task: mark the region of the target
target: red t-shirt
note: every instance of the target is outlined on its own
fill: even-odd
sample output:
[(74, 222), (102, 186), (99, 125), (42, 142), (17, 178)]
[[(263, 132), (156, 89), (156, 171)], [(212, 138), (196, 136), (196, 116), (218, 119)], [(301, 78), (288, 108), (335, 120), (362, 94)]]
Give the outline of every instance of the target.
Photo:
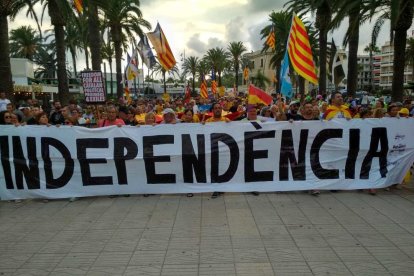
[(116, 125), (125, 125), (125, 122), (121, 119), (118, 118), (116, 119), (112, 122), (106, 119), (104, 120), (99, 121), (98, 123), (98, 127), (104, 127)]

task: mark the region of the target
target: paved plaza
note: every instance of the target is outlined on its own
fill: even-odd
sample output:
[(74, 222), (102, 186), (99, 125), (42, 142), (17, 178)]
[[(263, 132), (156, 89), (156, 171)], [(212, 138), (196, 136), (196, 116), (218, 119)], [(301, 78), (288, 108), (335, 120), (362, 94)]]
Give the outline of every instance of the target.
[(40, 200), (24, 201), (20, 203), (0, 202), (0, 275), (175, 275), (179, 276), (192, 275), (355, 275), (414, 275), (414, 195), (413, 182), (399, 190), (380, 191), (376, 197), (359, 191), (333, 193), (324, 191), (318, 198), (303, 192), (281, 193), (264, 193), (257, 196), (247, 193), (229, 193), (212, 200), (208, 194), (195, 195), (191, 198), (181, 195), (82, 198), (74, 202), (59, 200), (44, 203)]

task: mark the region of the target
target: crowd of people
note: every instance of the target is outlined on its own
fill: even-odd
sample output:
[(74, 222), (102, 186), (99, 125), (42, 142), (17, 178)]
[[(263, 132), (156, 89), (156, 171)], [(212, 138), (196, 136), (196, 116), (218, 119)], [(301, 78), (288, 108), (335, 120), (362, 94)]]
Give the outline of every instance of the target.
[[(63, 105), (57, 100), (53, 102), (51, 106), (42, 105), (35, 99), (29, 99), (17, 106), (7, 99), (4, 92), (0, 92), (0, 125), (13, 125), (17, 126), (28, 125), (59, 125), (82, 126), (92, 128), (96, 127), (121, 126), (128, 125), (133, 126), (162, 124), (203, 123), (242, 121), (254, 121), (261, 122), (272, 121), (329, 120), (334, 118), (355, 119), (393, 117), (398, 118), (413, 118), (414, 114), (413, 101), (408, 98), (401, 102), (394, 102), (386, 103), (382, 97), (370, 103), (360, 104), (358, 100), (352, 98), (344, 99), (342, 93), (336, 91), (330, 95), (304, 96), (288, 100), (278, 94), (273, 96), (273, 101), (270, 105), (258, 104), (249, 104), (247, 95), (235, 96), (228, 96), (212, 99), (205, 99), (198, 97), (189, 99), (177, 98), (167, 101), (160, 99), (139, 98), (128, 103), (121, 104), (110, 101), (103, 105), (96, 105), (84, 104), (71, 100), (68, 105)], [(313, 195), (318, 195), (320, 191), (311, 191)], [(217, 197), (220, 193), (213, 193), (213, 197)], [(375, 190), (370, 190), (370, 194), (375, 194)]]

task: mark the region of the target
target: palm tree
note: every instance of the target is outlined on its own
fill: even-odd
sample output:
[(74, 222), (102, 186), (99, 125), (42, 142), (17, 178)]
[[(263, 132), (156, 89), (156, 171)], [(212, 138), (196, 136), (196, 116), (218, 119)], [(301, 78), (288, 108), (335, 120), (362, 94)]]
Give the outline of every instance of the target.
[[(164, 92), (165, 93), (167, 93), (166, 86), (166, 72), (167, 72), (163, 66), (160, 63), (156, 63), (153, 68), (153, 73), (157, 74), (155, 75), (161, 74), (163, 78)], [(179, 76), (179, 70), (176, 64), (175, 66), (174, 64), (173, 68), (172, 68), (168, 71), (170, 75), (174, 76), (175, 75)]]
[(216, 48), (209, 49), (206, 54), (203, 58), (213, 71), (213, 73), (212, 78), (216, 80), (216, 76), (218, 75), (218, 86), (221, 86), (221, 77), (222, 73), (225, 69), (229, 67), (230, 63), (228, 59), (229, 55), (223, 48), (216, 47)]
[(403, 97), (404, 87), (404, 79), (405, 51), (407, 40), (407, 31), (410, 27), (413, 20), (414, 4), (414, 0), (371, 0), (371, 15), (377, 15), (379, 10), (380, 15), (376, 21), (373, 30), (372, 40), (374, 43), (386, 19), (390, 21), (390, 39), (394, 44), (393, 78), (392, 87), (392, 99), (395, 101), (401, 101)]
[(68, 83), (68, 78), (66, 70), (66, 53), (65, 32), (65, 28), (70, 17), (74, 16), (72, 8), (68, 2), (64, 0), (32, 0), (35, 4), (40, 2), (43, 6), (43, 13), (47, 7), (47, 9), (54, 29), (54, 33), (56, 44), (57, 70), (58, 88), (58, 92), (59, 100), (64, 104), (68, 103), (70, 97)]
[(343, 40), (343, 46), (349, 45), (348, 58), (347, 88), (348, 96), (354, 96), (357, 88), (358, 72), (358, 62), (357, 58), (359, 41), (359, 27), (368, 20), (370, 20), (375, 14), (371, 12), (377, 4), (373, 2), (380, 0), (351, 0), (347, 1), (339, 1), (335, 2), (335, 9), (337, 13), (332, 22), (333, 27), (337, 28), (342, 21), (348, 16), (348, 28)]
[(410, 64), (412, 68), (412, 76), (411, 81), (414, 82), (414, 38), (412, 37), (411, 37), (407, 39), (407, 44), (405, 58), (407, 62), (407, 64)]
[[(111, 95), (113, 95), (113, 87), (112, 82), (113, 84), (112, 74), (113, 70), (112, 65), (112, 60), (114, 56), (114, 49), (112, 44), (110, 40), (108, 38), (108, 42), (103, 41), (102, 47), (101, 50), (101, 55), (103, 60), (108, 60), (109, 67), (110, 71), (110, 81), (111, 85), (110, 87), (111, 91)], [(109, 37), (109, 32), (108, 35)]]
[(369, 54), (370, 73), (371, 74), (370, 81), (370, 91), (371, 93), (374, 89), (374, 83), (373, 66), (373, 54), (375, 53), (379, 53), (380, 51), (380, 49), (375, 45), (371, 43), (364, 48), (364, 52), (368, 52)]
[(92, 70), (96, 70), (101, 71), (101, 65), (102, 61), (101, 52), (102, 43), (99, 23), (98, 10), (98, 6), (103, 4), (102, 0), (87, 0), (87, 7), (86, 11), (87, 15), (87, 25), (88, 33), (87, 37), (88, 41), (88, 45), (91, 51)]
[(256, 75), (252, 77), (252, 82), (253, 80), (254, 85), (262, 89), (265, 89), (266, 85), (269, 85), (271, 81), (259, 70)]
[[(269, 16), (269, 21), (272, 22), (261, 30), (262, 39), (267, 38), (272, 28), (272, 26), (275, 33), (276, 41), (276, 45), (275, 50), (272, 57), (270, 61), (270, 65), (272, 68), (276, 68), (276, 75), (277, 83), (280, 83), (280, 77), (281, 65), (286, 49), (286, 44), (289, 34), (291, 25), (292, 17), (291, 13), (287, 11), (273, 12)], [(262, 52), (269, 51), (269, 47), (265, 42), (263, 45)], [(278, 87), (276, 90), (279, 91)]]
[(39, 47), (38, 51), (34, 54), (33, 60), (37, 67), (34, 73), (35, 73), (35, 78), (38, 79), (55, 79), (56, 77), (57, 66), (57, 62), (55, 54), (54, 55), (55, 51), (49, 49), (48, 45), (44, 45), (44, 46)]
[(185, 58), (184, 62), (182, 66), (183, 72), (183, 74), (191, 74), (192, 76), (192, 91), (195, 91), (195, 79), (197, 71), (197, 68), (199, 64), (199, 60), (198, 57), (191, 56), (186, 58)]
[(405, 1), (401, 0), (395, 0), (397, 9), (395, 18), (392, 17), (391, 25), (395, 35), (394, 40), (394, 50), (393, 73), (392, 91), (391, 96), (394, 101), (402, 101), (404, 93), (404, 79), (405, 57), (405, 52), (407, 41), (407, 31), (410, 27), (412, 23), (414, 14), (414, 1), (412, 0)]
[(122, 49), (122, 44), (124, 33), (129, 37), (134, 37), (137, 35), (141, 37), (145, 34), (140, 26), (150, 29), (151, 27), (150, 23), (143, 18), (139, 5), (139, 0), (109, 0), (104, 3), (103, 2), (101, 7), (105, 14), (107, 22), (107, 26), (110, 28), (111, 38), (114, 44), (117, 80), (117, 97), (119, 98), (123, 97), (122, 73), (121, 62), (123, 52)]
[(85, 20), (85, 16), (81, 16), (77, 17), (71, 17), (69, 20), (67, 25), (65, 29), (65, 44), (71, 55), (73, 64), (74, 72), (73, 71), (75, 79), (77, 76), (77, 65), (76, 61), (77, 57), (77, 51), (82, 49), (83, 41), (82, 35), (83, 31), (82, 29), (83, 29), (87, 28), (83, 24)]
[(33, 4), (31, 0), (0, 0), (0, 65), (0, 91), (4, 91), (8, 96), (11, 100), (13, 97), (13, 85), (11, 69), (10, 58), (9, 34), (8, 21), (8, 17), (10, 17), (10, 20), (14, 20), (16, 16), (23, 8), (27, 7), (28, 9), (27, 13), (30, 14), (35, 15), (33, 8)]
[(326, 79), (327, 73), (326, 69), (327, 53), (327, 34), (331, 27), (332, 12), (334, 5), (335, 1), (329, 0), (291, 0), (284, 5), (288, 5), (288, 10), (301, 12), (301, 14), (305, 14), (309, 12), (314, 13), (316, 12), (316, 16), (315, 23), (316, 27), (319, 31), (319, 60), (321, 61), (319, 64), (319, 90), (322, 95), (326, 90)]
[(10, 55), (14, 57), (21, 58), (25, 58), (33, 61), (33, 57), (37, 50), (41, 42), (41, 39), (36, 30), (35, 30), (29, 26), (21, 26), (20, 28), (14, 29), (10, 32)]
[(239, 41), (240, 42), (230, 42), (230, 43), (227, 48), (232, 58), (232, 65), (235, 72), (235, 79), (236, 91), (238, 91), (239, 79), (239, 72), (241, 60), (243, 53), (248, 49), (244, 46), (243, 42)]

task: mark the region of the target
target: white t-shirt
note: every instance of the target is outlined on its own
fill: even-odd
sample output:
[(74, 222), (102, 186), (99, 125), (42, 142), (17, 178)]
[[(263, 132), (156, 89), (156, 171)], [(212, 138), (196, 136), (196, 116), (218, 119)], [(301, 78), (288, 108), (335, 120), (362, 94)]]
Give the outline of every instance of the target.
[(0, 112), (3, 111), (7, 110), (7, 104), (11, 103), (12, 102), (8, 99), (6, 98), (4, 99), (0, 99)]

